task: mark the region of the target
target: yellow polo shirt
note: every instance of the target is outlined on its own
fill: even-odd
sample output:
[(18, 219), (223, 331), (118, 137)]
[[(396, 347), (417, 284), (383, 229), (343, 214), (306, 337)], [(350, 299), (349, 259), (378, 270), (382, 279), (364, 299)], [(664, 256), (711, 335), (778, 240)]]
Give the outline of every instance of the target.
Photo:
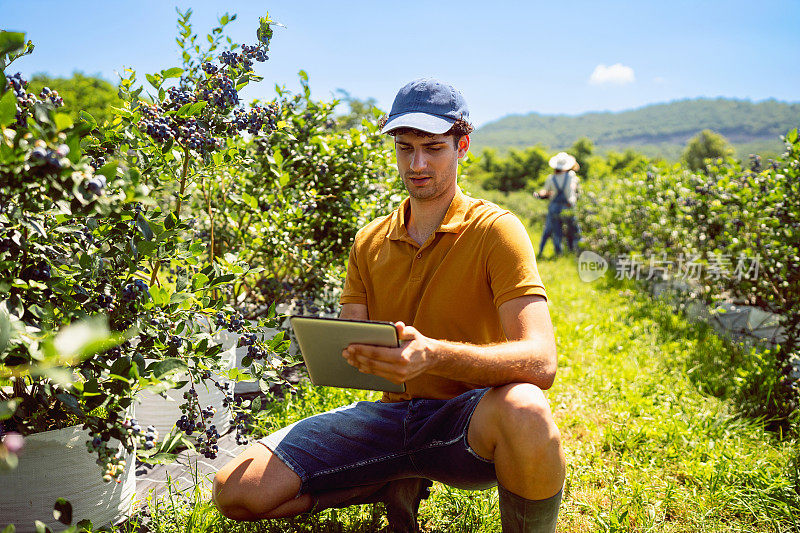
[(526, 230), (515, 215), (487, 201), (466, 196), (458, 188), (439, 228), (420, 247), (409, 235), (406, 225), (406, 215), (410, 202), (409, 197), (391, 214), (374, 220), (358, 231), (350, 253), (346, 281), (340, 303), (366, 304), (370, 320), (400, 321), (413, 326), (426, 336), (437, 339), (476, 344), (489, 344), (506, 340), (497, 309), (502, 303), (524, 295), (546, 295), (537, 267), (533, 248)]

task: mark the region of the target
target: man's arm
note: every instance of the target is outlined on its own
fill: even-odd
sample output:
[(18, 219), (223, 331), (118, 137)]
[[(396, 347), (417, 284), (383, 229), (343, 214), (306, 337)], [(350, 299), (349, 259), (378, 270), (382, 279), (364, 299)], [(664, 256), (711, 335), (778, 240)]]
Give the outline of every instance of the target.
[(557, 359), (554, 334), (546, 300), (543, 296), (532, 295), (515, 298), (502, 304), (498, 309), (508, 342), (491, 345), (474, 345), (437, 340), (426, 337), (413, 328), (400, 322), (396, 323), (402, 344), (398, 349), (354, 344), (344, 350), (343, 355), (349, 363), (361, 371), (384, 377), (396, 383), (402, 383), (426, 373), (483, 386), (494, 386), (519, 382), (532, 383), (545, 390), (551, 386), (555, 378)]
[(368, 320), (368, 314), (367, 305), (363, 304), (350, 303), (342, 304), (340, 312), (339, 318), (344, 319)]

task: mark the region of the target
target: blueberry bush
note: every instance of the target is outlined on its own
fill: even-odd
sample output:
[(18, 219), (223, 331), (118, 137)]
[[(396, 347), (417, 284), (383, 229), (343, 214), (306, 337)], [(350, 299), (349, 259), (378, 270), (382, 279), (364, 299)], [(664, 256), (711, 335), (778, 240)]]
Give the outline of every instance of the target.
[(243, 146), (240, 156), (246, 164), (240, 173), (227, 173), (199, 181), (200, 193), (193, 196), (196, 203), (192, 211), (205, 215), (199, 225), (209, 241), (207, 255), (222, 258), (238, 252), (238, 260), (263, 267), (261, 272), (248, 272), (234, 283), (230, 298), (232, 304), (241, 306), (246, 317), (255, 318), (269, 309), (270, 302), (295, 303), (295, 309), (314, 314), (334, 311), (338, 290), (341, 286), (350, 246), (357, 230), (377, 214), (389, 212), (400, 199), (390, 178), (392, 151), (384, 136), (380, 135), (376, 113), (362, 120), (361, 127), (342, 129), (337, 127), (333, 111), (338, 102), (320, 102), (312, 100), (306, 72), (300, 71), (301, 93), (292, 96), (279, 86), (277, 100), (271, 107), (279, 110), (276, 119), (281, 128), (269, 136), (255, 136)]
[[(2, 433), (23, 435), (79, 423), (91, 433), (86, 447), (97, 455), (106, 481), (119, 477), (125, 452), (136, 451), (145, 461), (161, 461), (155, 433), (129, 416), (138, 390), (159, 392), (189, 384), (176, 425), (207, 458), (216, 456), (219, 433), (209, 422), (214, 408), (198, 403), (197, 388), (208, 382), (224, 391), (240, 443), (247, 439), (253, 405), (234, 398), (230, 379), (257, 379), (265, 389), (280, 380), (280, 370), (287, 360), (288, 341), (282, 335), (264, 336), (261, 329), (280, 325), (275, 310), (276, 291), (254, 289), (269, 286), (278, 279), (291, 285), (291, 295), (310, 294), (338, 275), (342, 253), (367, 212), (385, 199), (386, 154), (367, 155), (378, 143), (374, 125), (342, 133), (330, 128), (332, 108), (310, 101), (308, 89), (298, 99), (282, 94), (272, 102), (244, 106), (239, 91), (260, 79), (253, 68), (267, 60), (274, 23), (268, 16), (259, 21), (254, 44), (240, 46), (225, 35), (225, 27), (237, 17), (225, 14), (203, 41), (191, 28), (191, 10), (178, 14), (182, 65), (145, 75), (147, 85), (138, 84), (136, 71), (126, 70), (118, 88), (121, 102), (112, 120), (100, 126), (89, 113), (81, 113), (79, 122), (60, 112), (61, 96), (46, 88), (33, 95), (22, 76), (9, 70), (14, 60), (33, 49), (20, 33), (0, 32), (0, 128), (0, 420)], [(251, 355), (248, 369), (227, 369), (214, 335), (220, 328), (241, 336)], [(64, 333), (81, 326), (92, 342), (61, 357)], [(243, 315), (251, 304), (265, 304), (254, 323)], [(121, 450), (110, 446), (112, 437), (122, 443)], [(317, 254), (313, 246), (328, 246)]]
[(707, 160), (705, 167), (696, 172), (678, 165), (651, 164), (632, 158), (623, 173), (602, 182), (588, 182), (585, 206), (579, 213), (587, 247), (608, 257), (640, 257), (644, 275), (655, 273), (657, 278), (695, 269), (687, 292), (709, 305), (723, 300), (753, 306), (778, 315), (786, 339), (773, 349), (751, 357), (750, 368), (742, 375), (722, 374), (725, 386), (738, 388), (738, 397), (746, 412), (771, 420), (776, 427), (798, 429), (800, 418), (800, 386), (796, 370), (800, 363), (800, 140), (796, 129), (784, 136), (786, 151), (781, 158), (764, 163), (754, 154), (746, 165), (727, 159)]

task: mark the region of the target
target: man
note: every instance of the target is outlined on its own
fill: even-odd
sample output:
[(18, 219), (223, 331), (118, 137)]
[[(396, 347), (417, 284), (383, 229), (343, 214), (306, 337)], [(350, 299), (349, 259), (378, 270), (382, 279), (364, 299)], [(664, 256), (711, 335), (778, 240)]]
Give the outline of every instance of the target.
[(224, 515), (240, 521), (292, 516), (304, 512), (373, 501), (386, 501), (391, 530), (416, 531), (416, 511), (429, 479), (468, 489), (498, 487), (503, 531), (554, 531), (565, 474), (565, 462), (559, 433), (542, 390), (551, 387), (556, 371), (555, 341), (544, 289), (540, 280), (530, 239), (517, 217), (495, 205), (465, 196), (457, 185), (457, 164), (469, 149), (469, 115), (463, 96), (452, 87), (434, 79), (414, 80), (399, 91), (382, 132), (394, 135), (398, 170), (410, 195), (397, 210), (368, 224), (358, 232), (350, 255), (340, 317), (395, 321), (401, 343), (399, 349), (351, 344), (342, 354), (357, 369), (406, 384), (405, 394), (385, 394), (381, 402), (360, 402), (305, 419), (256, 443), (219, 471), (214, 481), (213, 500)]

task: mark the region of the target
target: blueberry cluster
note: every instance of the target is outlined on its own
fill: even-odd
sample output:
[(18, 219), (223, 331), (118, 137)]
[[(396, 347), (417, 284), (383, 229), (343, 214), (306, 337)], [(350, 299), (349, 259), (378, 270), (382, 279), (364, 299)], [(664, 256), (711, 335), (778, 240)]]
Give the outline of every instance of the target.
[(86, 187), (89, 191), (98, 196), (102, 194), (107, 182), (105, 175), (97, 175), (87, 180)]
[[(197, 450), (207, 458), (215, 459), (219, 449), (217, 444), (220, 436), (215, 425), (211, 423), (216, 411), (212, 405), (202, 409), (199, 406), (196, 389), (191, 388), (182, 395), (187, 402), (180, 407), (183, 413), (181, 417), (176, 423), (176, 427), (188, 436), (192, 436), (196, 431), (201, 433), (196, 437)], [(199, 411), (200, 417), (196, 416)]]
[(233, 80), (229, 76), (222, 72), (218, 72), (205, 81), (205, 87), (200, 92), (201, 99), (208, 101), (219, 108), (225, 108), (239, 104), (239, 97)]
[(183, 345), (184, 339), (181, 337), (177, 335), (171, 335), (169, 341), (169, 346), (177, 348), (179, 348)]
[(201, 68), (209, 75), (213, 75), (217, 73), (219, 68), (215, 65), (209, 62), (205, 62), (206, 63), (203, 63)]
[(123, 287), (122, 298), (125, 301), (130, 301), (137, 300), (146, 293), (149, 295), (149, 287), (145, 281), (137, 278), (132, 284), (127, 284)]
[(108, 360), (113, 361), (117, 360), (120, 357), (131, 347), (131, 343), (128, 341), (126, 341), (121, 344), (117, 346), (111, 348), (104, 353), (105, 356)]
[(258, 360), (265, 359), (268, 353), (264, 348), (259, 345), (256, 334), (252, 333), (249, 333), (242, 336), (241, 340), (244, 346), (248, 346), (248, 351), (247, 355), (253, 359)]
[[(221, 141), (211, 135), (207, 128), (200, 124), (194, 116), (184, 119), (177, 119), (164, 115), (164, 109), (157, 105), (142, 104), (143, 117), (139, 123), (140, 130), (148, 134), (157, 142), (163, 143), (169, 140), (174, 140), (193, 150), (207, 151), (221, 146)], [(185, 91), (179, 94), (185, 94)]]
[(30, 280), (44, 282), (49, 280), (51, 276), (51, 266), (43, 260), (41, 260), (34, 264), (26, 266), (20, 273), (20, 278), (24, 280)]
[(39, 95), (40, 99), (45, 100), (49, 100), (54, 106), (59, 107), (63, 106), (63, 99), (58, 92), (47, 87), (43, 87)]
[(233, 123), (239, 131), (245, 130), (254, 135), (258, 134), (262, 129), (266, 125), (269, 130), (276, 129), (277, 105), (273, 103), (266, 107), (255, 106), (249, 110), (239, 109), (234, 110), (234, 116)]
[(30, 109), (36, 101), (35, 96), (26, 92), (25, 89), (27, 82), (18, 71), (17, 73), (7, 78), (8, 84), (14, 91), (17, 101), (17, 107), (16, 118), (18, 126), (24, 126)]
[(103, 157), (98, 157), (96, 158), (92, 158), (89, 163), (92, 168), (96, 170), (100, 168), (106, 164), (106, 159)]
[[(212, 459), (216, 458), (217, 453), (219, 449), (217, 444), (220, 436), (215, 425), (210, 423), (216, 411), (211, 405), (206, 408), (201, 410), (201, 418), (203, 422), (203, 426), (207, 426), (203, 434), (199, 435), (196, 440), (199, 452), (207, 458)], [(197, 428), (202, 430), (203, 428)]]
[(95, 298), (95, 304), (101, 309), (105, 309), (111, 312), (115, 309), (114, 302), (114, 297), (110, 295), (105, 294), (101, 294)]
[(4, 237), (0, 238), (0, 254), (9, 251), (16, 251), (19, 247), (12, 237), (8, 236), (9, 237)]
[(162, 115), (164, 111), (160, 106), (147, 104), (142, 104), (142, 111), (143, 117), (139, 123), (140, 129), (148, 134), (157, 142), (163, 143), (175, 137), (169, 118)]
[(184, 413), (176, 423), (176, 427), (187, 435), (191, 436), (195, 431), (204, 429), (202, 422), (196, 422), (195, 414), (199, 409), (199, 405), (197, 392), (193, 387), (183, 393), (183, 397), (186, 403), (181, 405), (180, 409)]
[(177, 108), (190, 103), (195, 103), (197, 100), (195, 96), (191, 91), (185, 90), (181, 90), (177, 87), (170, 87), (167, 92), (172, 104), (171, 107)]
[(241, 399), (234, 396), (233, 388), (229, 382), (220, 383), (214, 382), (215, 386), (225, 395), (222, 402), (223, 407), (227, 408), (231, 407), (235, 404), (238, 405), (241, 403)]
[(245, 322), (241, 313), (234, 313), (229, 320), (223, 311), (216, 314), (216, 325), (233, 332), (241, 332), (245, 324)]
[[(18, 126), (25, 126), (27, 117), (30, 113), (30, 109), (38, 100), (34, 94), (30, 94), (25, 90), (28, 83), (18, 71), (17, 73), (7, 77), (7, 84), (13, 90), (17, 100), (17, 109), (16, 118)], [(48, 101), (57, 107), (63, 106), (63, 99), (59, 96), (57, 92), (45, 87), (40, 94), (42, 100)]]
[(233, 421), (236, 429), (236, 441), (237, 445), (246, 445), (249, 441), (247, 434), (249, 427), (249, 415), (242, 411), (237, 412)]
[(220, 55), (219, 59), (223, 64), (231, 66), (235, 66), (239, 61), (239, 55), (234, 52), (230, 51), (225, 51)]
[(46, 170), (60, 170), (70, 164), (66, 158), (69, 152), (69, 147), (65, 144), (60, 145), (55, 149), (51, 149), (47, 147), (45, 142), (41, 140), (37, 140), (34, 148), (29, 155), (29, 159), (32, 163), (43, 165)]
[(266, 47), (259, 45), (242, 45), (242, 54), (248, 58), (252, 58), (259, 62), (263, 62), (268, 60), (269, 58), (266, 52)]
[[(117, 419), (115, 413), (112, 413), (112, 418), (104, 423), (106, 427), (103, 431), (93, 433), (90, 440), (86, 442), (87, 453), (97, 453), (96, 463), (104, 469), (103, 481), (108, 482), (115, 480), (119, 483), (121, 481), (120, 477), (125, 468), (126, 463), (122, 458), (124, 448), (121, 447), (116, 450), (112, 450), (108, 445), (111, 435), (111, 428), (115, 423)], [(124, 421), (122, 427), (128, 427)]]
[(183, 143), (191, 149), (198, 150), (205, 150), (221, 147), (221, 142), (209, 134), (208, 130), (198, 123), (194, 117), (190, 117), (185, 123), (178, 128), (179, 138)]
[(154, 425), (149, 425), (143, 434), (142, 429), (136, 419), (124, 420), (122, 424), (124, 428), (126, 428), (128, 434), (132, 436), (139, 441), (145, 450), (149, 450), (153, 448), (158, 437), (158, 433)]

